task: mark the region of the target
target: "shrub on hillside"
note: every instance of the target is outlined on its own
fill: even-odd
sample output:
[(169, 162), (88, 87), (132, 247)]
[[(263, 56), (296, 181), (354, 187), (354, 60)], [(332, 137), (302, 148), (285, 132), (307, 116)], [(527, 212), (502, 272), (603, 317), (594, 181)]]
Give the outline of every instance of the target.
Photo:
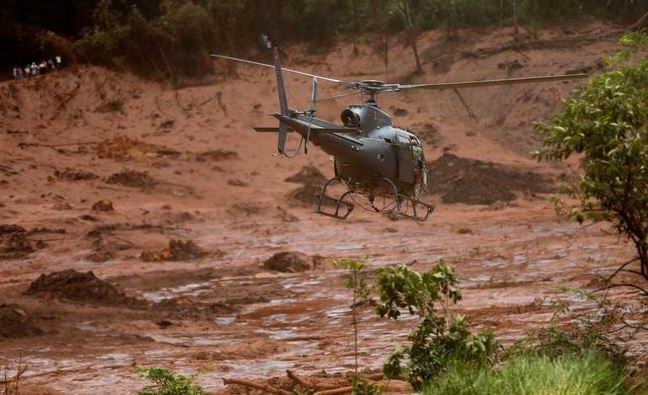
[(184, 78), (200, 77), (210, 72), (209, 50), (214, 40), (214, 23), (205, 9), (189, 2), (182, 4), (168, 3), (162, 15), (148, 21), (137, 7), (132, 7), (126, 16), (112, 7), (110, 1), (102, 1), (95, 14), (95, 25), (93, 29), (86, 30), (74, 46), (75, 52), (81, 57), (95, 64), (132, 70), (139, 75), (150, 78), (174, 80)]

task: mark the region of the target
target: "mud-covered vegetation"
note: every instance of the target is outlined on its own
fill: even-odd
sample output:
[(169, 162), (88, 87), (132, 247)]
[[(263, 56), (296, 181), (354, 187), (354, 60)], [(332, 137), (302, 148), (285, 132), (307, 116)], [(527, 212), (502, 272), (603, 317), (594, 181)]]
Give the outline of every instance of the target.
[(205, 0), (188, 1), (98, 0), (69, 0), (58, 2), (9, 0), (0, 12), (0, 67), (9, 67), (30, 62), (39, 57), (51, 57), (55, 51), (77, 61), (130, 69), (141, 75), (154, 78), (201, 77), (210, 71), (208, 52), (239, 52), (253, 47), (260, 33), (265, 32), (279, 42), (302, 41), (321, 49), (343, 35), (362, 40), (368, 34), (391, 34), (406, 30), (415, 36), (421, 29), (446, 28), (451, 38), (457, 35), (457, 27), (495, 25), (529, 26), (592, 16), (608, 18), (621, 22), (634, 21), (648, 10), (647, 3), (629, 0), (563, 1), (521, 0), (508, 1), (468, 0), (356, 0), (352, 1), (324, 0), (275, 1), (242, 0), (225, 2)]

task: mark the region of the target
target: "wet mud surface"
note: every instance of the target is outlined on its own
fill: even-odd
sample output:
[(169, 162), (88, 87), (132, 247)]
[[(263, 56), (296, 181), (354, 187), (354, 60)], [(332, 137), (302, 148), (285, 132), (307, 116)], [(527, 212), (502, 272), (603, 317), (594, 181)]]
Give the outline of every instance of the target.
[[(602, 226), (582, 226), (558, 220), (545, 202), (498, 210), (447, 206), (428, 223), (396, 222), (367, 215), (346, 223), (324, 220), (307, 210), (292, 210), (301, 220), (295, 224), (277, 225), (274, 220), (259, 218), (220, 224), (191, 224), (192, 238), (202, 245), (213, 245), (226, 252), (221, 258), (205, 257), (192, 261), (142, 263), (135, 259), (119, 258), (97, 266), (93, 262), (59, 263), (50, 267), (75, 267), (78, 272), (66, 271), (36, 279), (31, 285), (3, 283), (3, 296), (46, 323), (46, 328), (22, 329), (30, 340), (3, 341), (2, 358), (8, 360), (20, 353), (29, 365), (29, 381), (80, 394), (103, 393), (107, 385), (127, 392), (142, 386), (132, 366), (161, 365), (189, 375), (200, 371), (197, 381), (211, 391), (222, 392), (222, 377), (243, 377), (257, 379), (283, 375), (288, 368), (307, 376), (318, 372), (341, 373), (353, 368), (350, 293), (343, 285), (346, 273), (332, 265), (293, 273), (265, 269), (263, 263), (279, 251), (293, 249), (304, 253), (303, 261), (316, 254), (339, 258), (366, 258), (371, 268), (407, 262), (416, 270), (427, 270), (441, 257), (457, 267), (465, 299), (455, 308), (468, 316), (476, 327), (490, 327), (507, 344), (531, 330), (546, 325), (552, 314), (551, 299), (566, 296), (559, 293), (556, 286), (586, 286), (593, 278), (592, 273), (625, 256), (629, 247), (610, 239)], [(407, 317), (399, 322), (378, 319), (369, 306), (360, 315), (360, 363), (365, 368), (378, 369), (395, 344), (403, 341), (416, 320)], [(32, 277), (23, 268), (5, 269), (5, 280), (12, 271), (15, 279)], [(82, 271), (97, 268), (97, 276)], [(79, 283), (89, 285), (76, 292)]]
[[(333, 263), (346, 257), (367, 260), (370, 278), (380, 266), (405, 263), (417, 270), (429, 270), (440, 258), (456, 267), (464, 298), (453, 310), (466, 314), (475, 328), (491, 327), (506, 345), (549, 322), (554, 298), (568, 298), (577, 310), (593, 309), (591, 304), (560, 293), (557, 286), (591, 287), (596, 273), (607, 273), (632, 255), (631, 246), (611, 233), (607, 223), (582, 226), (556, 217), (547, 194), (568, 168), (532, 160), (527, 153), (538, 146), (530, 125), (549, 116), (575, 85), (497, 87), (462, 93), (464, 105), (452, 93), (385, 95), (380, 106), (396, 115), (395, 124), (422, 133), (434, 191), (423, 198), (438, 205), (429, 222), (397, 221), (357, 208), (345, 222), (314, 214), (312, 199), (324, 180), (334, 175), (331, 158), (310, 146), (308, 156), (290, 160), (272, 157), (277, 137), (250, 132), (251, 127), (271, 124), (263, 117), (276, 109), (273, 74), (269, 71), (241, 68), (226, 73), (216, 64), (217, 80), (211, 85), (172, 90), (131, 76), (94, 68), (75, 69), (20, 82), (0, 84), (0, 242), (0, 319), (4, 325), (0, 330), (0, 365), (11, 378), (19, 359), (28, 366), (26, 382), (57, 393), (90, 394), (131, 393), (144, 385), (134, 368), (157, 365), (191, 376), (212, 393), (225, 393), (222, 378), (266, 379), (291, 369), (305, 377), (323, 372), (344, 373), (353, 367), (350, 292), (343, 286), (346, 274)], [(590, 40), (611, 27), (595, 23), (568, 37), (561, 29), (538, 32), (538, 42), (561, 42), (561, 47), (525, 47), (524, 59), (516, 48), (507, 49), (511, 31), (469, 32), (451, 53), (434, 49), (444, 42), (443, 32), (427, 32), (420, 37), (426, 82), (440, 76), (447, 81), (549, 74), (591, 65), (616, 49), (616, 38)], [(360, 365), (375, 370), (417, 322), (409, 316), (398, 322), (379, 319), (368, 305), (360, 319)], [(361, 44), (356, 55), (343, 43), (312, 64), (290, 66), (348, 79), (372, 79), (382, 76), (381, 55)], [(393, 39), (390, 67), (396, 75), (411, 75), (410, 49)], [(310, 82), (286, 75), (290, 100), (298, 109), (308, 105)], [(348, 101), (322, 102), (317, 112), (335, 120)], [(646, 355), (646, 338), (627, 343), (634, 355)], [(612, 297), (628, 301), (632, 296), (619, 289)], [(116, 99), (124, 103), (117, 112), (109, 104)]]

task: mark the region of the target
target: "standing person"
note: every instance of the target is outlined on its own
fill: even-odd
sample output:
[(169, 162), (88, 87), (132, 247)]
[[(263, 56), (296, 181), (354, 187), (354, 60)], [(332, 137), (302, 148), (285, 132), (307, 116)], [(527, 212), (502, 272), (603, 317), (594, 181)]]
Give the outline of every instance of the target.
[(62, 63), (62, 59), (60, 55), (56, 55), (55, 57), (56, 67), (57, 69), (61, 68), (63, 64)]
[(23, 71), (22, 67), (17, 67), (16, 70), (17, 68), (17, 72), (18, 78), (19, 80), (23, 79)]
[(14, 80), (18, 80), (18, 76), (17, 69), (15, 66), (13, 69), (13, 78)]
[(31, 76), (30, 66), (28, 64), (24, 69), (24, 73), (26, 78), (30, 78)]

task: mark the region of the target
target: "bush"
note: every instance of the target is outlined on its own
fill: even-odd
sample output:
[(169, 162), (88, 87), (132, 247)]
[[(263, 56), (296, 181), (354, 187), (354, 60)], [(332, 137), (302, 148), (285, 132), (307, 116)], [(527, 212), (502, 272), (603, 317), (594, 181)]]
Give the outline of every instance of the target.
[[(450, 303), (454, 304), (461, 299), (460, 291), (456, 286), (458, 282), (451, 267), (442, 261), (430, 271), (423, 274), (411, 270), (404, 265), (394, 268), (382, 268), (379, 273), (378, 289), (382, 303), (376, 308), (379, 316), (397, 319), (401, 314), (401, 309), (405, 309), (411, 314), (420, 316), (419, 326), (409, 335), (410, 345), (397, 347), (384, 366), (383, 371), (387, 378), (406, 377), (415, 389), (420, 389), (423, 384), (441, 373), (450, 366), (459, 362), (476, 366), (489, 365), (494, 362), (499, 348), (499, 344), (492, 333), (485, 331), (475, 334), (469, 333), (467, 320), (461, 314), (449, 318), (448, 309)], [(439, 316), (435, 310), (436, 304), (443, 308), (444, 316)]]
[(204, 76), (211, 70), (209, 59), (209, 51), (214, 41), (214, 22), (205, 9), (190, 2), (182, 3), (168, 3), (161, 16), (147, 20), (137, 7), (133, 6), (126, 15), (113, 8), (110, 1), (104, 0), (99, 5), (95, 14), (95, 25), (93, 29), (86, 30), (74, 46), (74, 50), (80, 57), (100, 65), (132, 70), (143, 77), (175, 80), (183, 78), (192, 78)]
[(149, 368), (141, 368), (137, 370), (143, 378), (153, 381), (154, 385), (150, 386), (146, 386), (141, 390), (137, 392), (137, 395), (205, 395), (206, 393), (202, 388), (193, 384), (191, 379), (162, 368), (155, 367)]
[[(632, 271), (648, 280), (648, 202), (645, 197), (648, 186), (648, 129), (648, 56), (636, 64), (620, 66), (614, 70), (591, 79), (587, 85), (577, 91), (563, 106), (550, 123), (537, 125), (537, 130), (544, 134), (543, 148), (534, 154), (540, 159), (565, 160), (573, 154), (583, 154), (583, 173), (577, 185), (570, 192), (580, 199), (580, 205), (571, 209), (571, 216), (580, 222), (586, 219), (611, 221), (620, 235), (625, 236), (634, 243), (640, 268)], [(630, 43), (637, 41), (637, 36), (625, 36), (624, 41)], [(644, 296), (648, 295), (648, 291), (639, 288)]]
[(424, 394), (433, 395), (441, 394), (446, 395), (507, 395), (511, 394), (520, 395), (552, 394), (573, 395), (615, 395), (639, 393), (639, 388), (630, 388), (626, 385), (628, 374), (623, 368), (603, 354), (591, 352), (580, 355), (572, 354), (553, 358), (541, 355), (531, 355), (515, 357), (499, 368), (482, 367), (476, 368), (466, 365), (457, 365), (436, 380), (430, 381), (423, 391)]

